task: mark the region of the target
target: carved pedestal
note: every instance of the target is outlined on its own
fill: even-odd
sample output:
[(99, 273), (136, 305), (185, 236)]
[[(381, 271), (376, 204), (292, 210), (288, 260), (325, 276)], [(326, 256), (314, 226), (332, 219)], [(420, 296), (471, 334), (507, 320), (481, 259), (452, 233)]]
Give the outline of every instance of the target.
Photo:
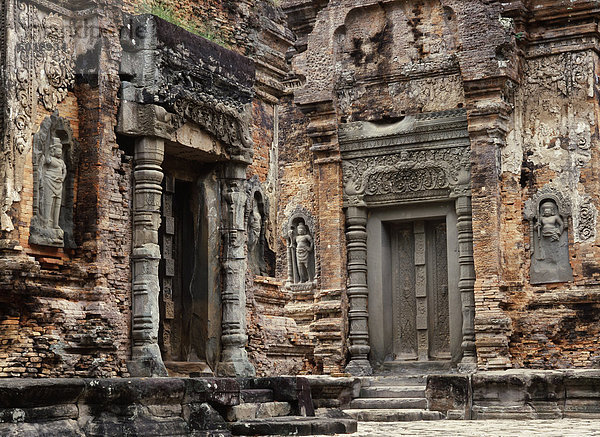
[(132, 361), (128, 364), (131, 376), (167, 376), (158, 343), (159, 317), (159, 298), (160, 288), (158, 272), (160, 256), (160, 248), (158, 242), (158, 231), (160, 224), (160, 210), (162, 190), (161, 184), (163, 177), (161, 166), (164, 156), (164, 139), (143, 137), (135, 144), (135, 164), (134, 175), (135, 179), (133, 231), (133, 333)]
[(244, 218), (244, 210), (246, 202), (246, 196), (244, 188), (245, 172), (245, 166), (241, 164), (234, 164), (227, 167), (222, 182), (224, 216), (225, 222), (222, 230), (223, 244), (223, 287), (221, 296), (222, 306), (222, 344), (223, 348), (220, 361), (217, 366), (217, 374), (221, 376), (255, 376), (255, 370), (249, 361), (245, 347), (247, 342), (246, 325), (246, 315), (245, 274), (247, 266), (245, 252), (246, 238)]
[(348, 262), (348, 287), (347, 292), (349, 300), (349, 311), (348, 316), (350, 329), (349, 340), (350, 361), (346, 367), (346, 371), (354, 375), (372, 375), (372, 369), (367, 357), (370, 350), (369, 341), (367, 304), (368, 300), (367, 275), (367, 209), (363, 207), (349, 207), (346, 211), (346, 231)]

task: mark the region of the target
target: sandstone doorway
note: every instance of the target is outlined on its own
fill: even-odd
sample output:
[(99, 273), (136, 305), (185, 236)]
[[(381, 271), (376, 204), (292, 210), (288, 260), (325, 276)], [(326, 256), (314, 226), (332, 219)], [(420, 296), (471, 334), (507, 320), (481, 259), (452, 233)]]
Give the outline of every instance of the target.
[(209, 242), (209, 234), (214, 234), (207, 209), (207, 191), (202, 178), (182, 171), (171, 173), (167, 169), (165, 173), (161, 210), (162, 218), (159, 234), (161, 253), (159, 276), (161, 286), (159, 304), (160, 310), (159, 343), (164, 363), (170, 376), (193, 376), (210, 375), (215, 359), (215, 341), (216, 333), (211, 333), (211, 319), (213, 324), (218, 320), (218, 306), (209, 302), (216, 299), (217, 289), (209, 283), (209, 271), (211, 258), (217, 259), (217, 253), (210, 253), (213, 246)]
[(448, 278), (447, 233), (445, 220), (435, 219), (395, 223), (388, 224), (389, 230), (391, 256), (390, 260), (392, 309), (392, 357), (393, 361), (414, 360), (422, 361), (435, 360), (450, 360)]
[(460, 362), (462, 334), (462, 305), (458, 282), (460, 276), (456, 211), (452, 203), (431, 204), (406, 206), (399, 208), (377, 208), (369, 211), (367, 229), (367, 255), (369, 294), (368, 300), (371, 359), (374, 370), (397, 372), (414, 371), (418, 372), (447, 371)]

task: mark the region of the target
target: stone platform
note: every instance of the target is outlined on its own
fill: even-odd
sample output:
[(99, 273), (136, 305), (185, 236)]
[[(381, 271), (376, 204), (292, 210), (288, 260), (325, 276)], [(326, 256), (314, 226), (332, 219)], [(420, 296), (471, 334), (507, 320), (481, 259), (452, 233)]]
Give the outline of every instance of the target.
[(98, 437), (117, 436), (205, 436), (224, 437), (249, 433), (253, 435), (274, 435), (291, 432), (297, 435), (348, 433), (356, 431), (356, 421), (340, 412), (315, 416), (308, 383), (304, 378), (288, 377), (268, 378), (134, 378), (112, 379), (0, 379), (0, 436), (59, 436), (63, 437), (80, 436)]

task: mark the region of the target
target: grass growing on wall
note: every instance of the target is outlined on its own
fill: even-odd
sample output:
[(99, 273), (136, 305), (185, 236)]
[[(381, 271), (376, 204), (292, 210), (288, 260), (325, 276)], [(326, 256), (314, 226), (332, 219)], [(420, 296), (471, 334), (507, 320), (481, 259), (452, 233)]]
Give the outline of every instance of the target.
[(202, 37), (218, 44), (226, 48), (230, 47), (222, 38), (215, 29), (213, 25), (207, 22), (197, 23), (182, 17), (170, 7), (156, 0), (144, 0), (137, 5), (135, 12), (138, 14), (151, 14), (184, 29), (189, 32)]

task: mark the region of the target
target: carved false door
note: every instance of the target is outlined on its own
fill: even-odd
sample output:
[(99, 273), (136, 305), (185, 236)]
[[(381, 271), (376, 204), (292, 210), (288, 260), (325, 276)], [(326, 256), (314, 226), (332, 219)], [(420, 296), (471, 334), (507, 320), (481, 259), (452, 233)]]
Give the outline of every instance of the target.
[(165, 184), (163, 198), (163, 213), (160, 231), (160, 241), (162, 257), (161, 282), (161, 298), (160, 302), (161, 312), (160, 341), (164, 362), (177, 361), (188, 361), (190, 354), (190, 324), (192, 301), (190, 289), (194, 266), (194, 230), (190, 206), (191, 188), (189, 183), (178, 181), (167, 175), (165, 179)]
[(395, 360), (450, 360), (447, 242), (445, 220), (430, 220), (395, 224), (390, 227), (392, 296), (393, 312), (392, 341), (393, 356)]

